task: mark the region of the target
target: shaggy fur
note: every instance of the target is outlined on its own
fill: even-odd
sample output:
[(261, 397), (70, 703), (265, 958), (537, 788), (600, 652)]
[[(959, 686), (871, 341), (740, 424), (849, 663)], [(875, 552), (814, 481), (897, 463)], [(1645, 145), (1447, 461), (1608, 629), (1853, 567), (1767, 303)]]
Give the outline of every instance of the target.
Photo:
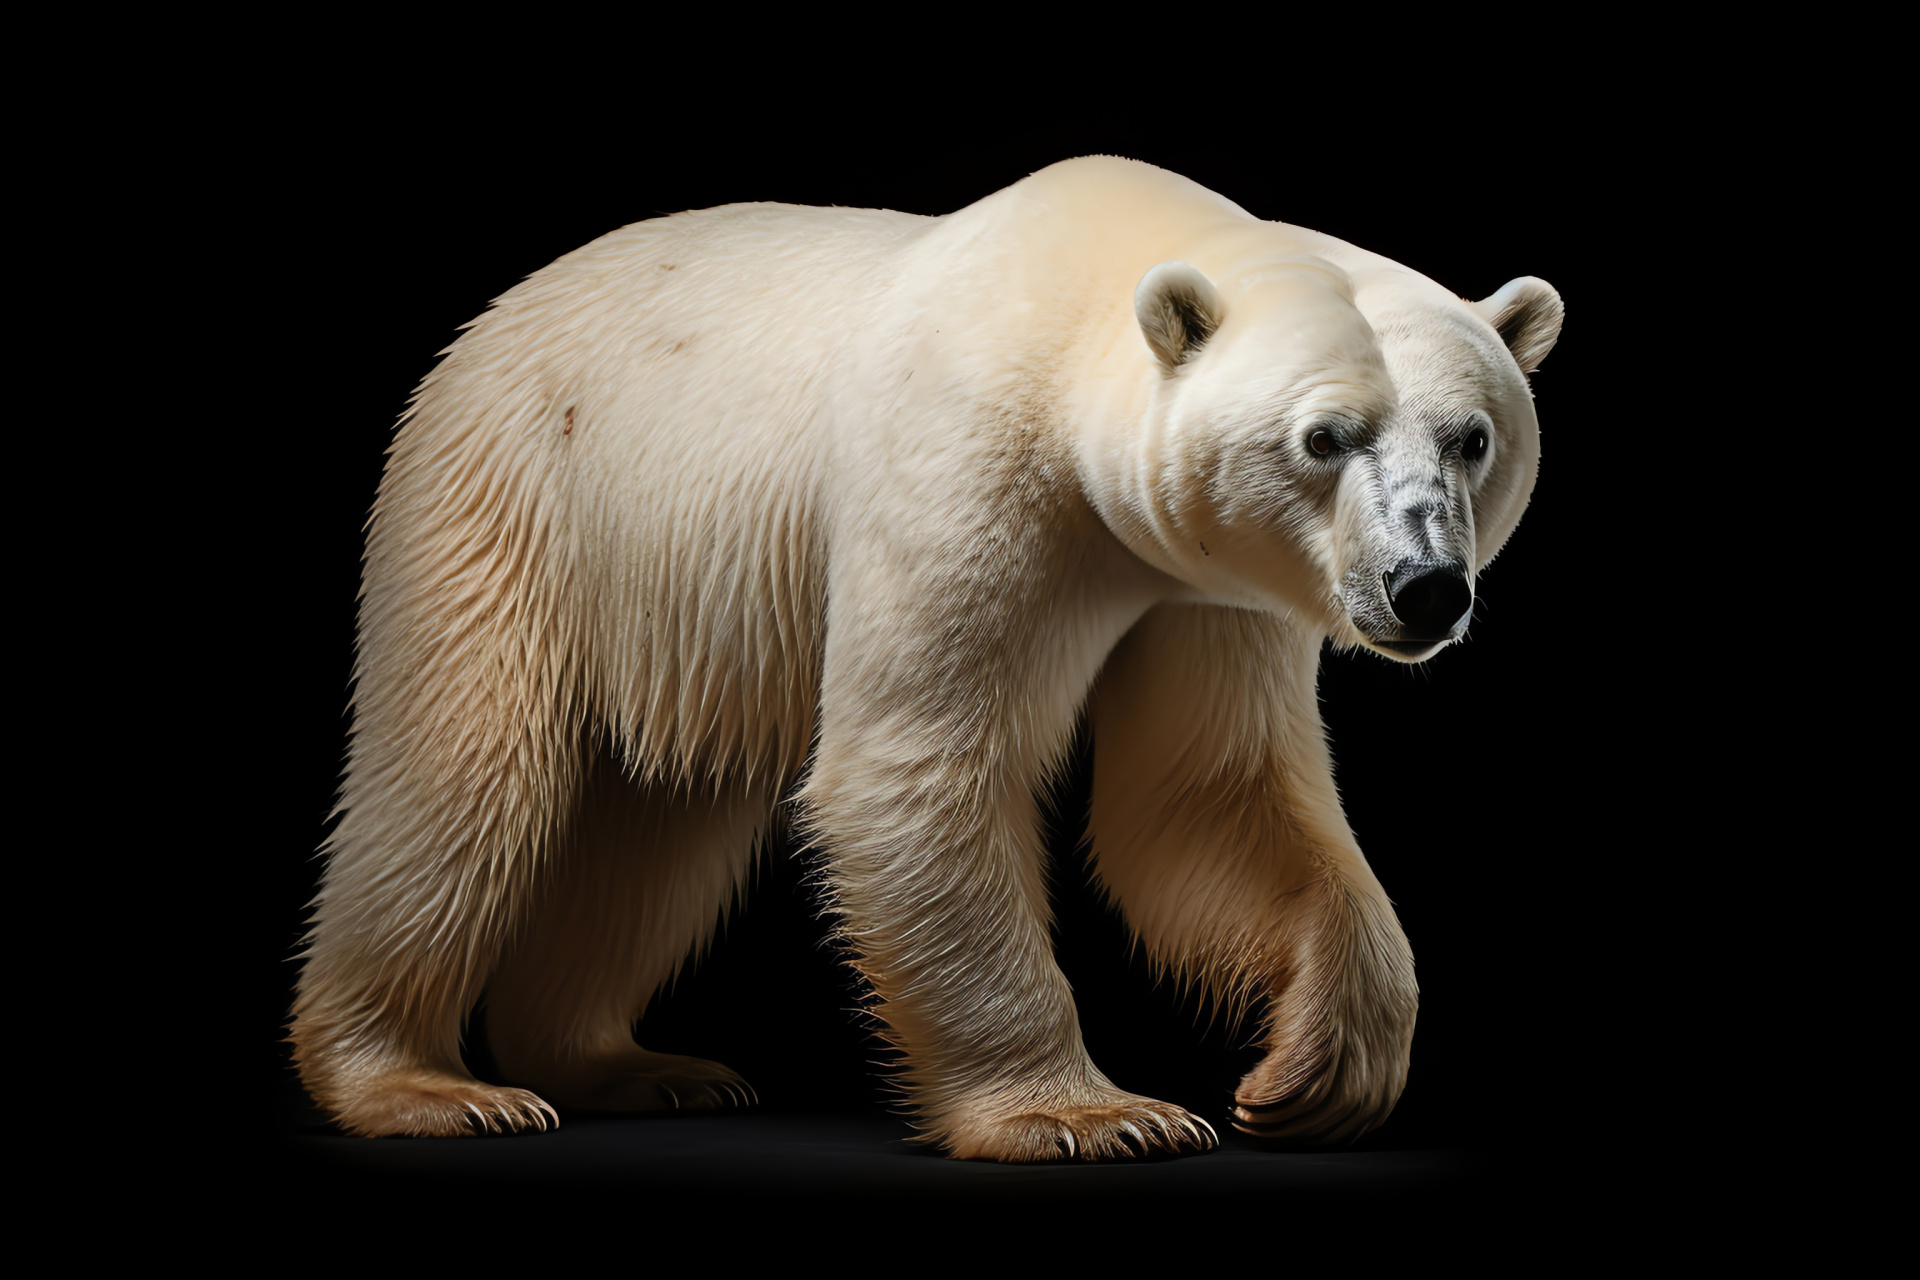
[[(703, 947), (740, 888), (783, 794), (826, 863), (825, 890), (849, 956), (870, 985), (923, 1130), (955, 1156), (1030, 1161), (1209, 1146), (1212, 1130), (1180, 1108), (1118, 1090), (1087, 1057), (1068, 987), (1051, 957), (1037, 797), (1085, 709), (1096, 741), (1092, 836), (1099, 878), (1158, 964), (1239, 1010), (1265, 1000), (1267, 1057), (1240, 1088), (1237, 1122), (1255, 1132), (1339, 1142), (1381, 1122), (1403, 1086), (1417, 999), (1406, 939), (1341, 814), (1316, 708), (1315, 667), (1324, 637), (1416, 661), (1458, 635), (1403, 637), (1385, 583), (1420, 557), (1479, 568), (1508, 537), (1531, 491), (1539, 444), (1525, 376), (1559, 333), (1559, 298), (1528, 278), (1473, 306), (1386, 260), (1300, 228), (1259, 222), (1214, 194), (1144, 164), (1101, 158), (1066, 162), (948, 218), (747, 204), (632, 225), (567, 256), (498, 299), (425, 379), (395, 438), (368, 533), (349, 764), (300, 980), (292, 1037), (303, 1082), (340, 1124), (358, 1134), (453, 1134), (547, 1126), (559, 1107), (626, 1110), (731, 1106), (749, 1091), (725, 1066), (640, 1049), (631, 1028), (653, 992)], [(460, 1029), (485, 990), (494, 1054), (518, 1089), (482, 1085), (461, 1067)]]

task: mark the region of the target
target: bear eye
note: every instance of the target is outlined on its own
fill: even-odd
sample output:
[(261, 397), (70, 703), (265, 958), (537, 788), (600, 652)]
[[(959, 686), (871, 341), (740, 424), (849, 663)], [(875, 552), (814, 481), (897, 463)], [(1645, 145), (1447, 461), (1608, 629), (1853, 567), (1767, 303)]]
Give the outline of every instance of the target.
[(1307, 446), (1312, 453), (1319, 457), (1328, 457), (1338, 449), (1338, 441), (1330, 430), (1322, 428), (1314, 431), (1307, 437)]
[(1489, 442), (1486, 429), (1476, 427), (1466, 438), (1461, 447), (1461, 453), (1464, 460), (1470, 463), (1479, 461), (1486, 453)]

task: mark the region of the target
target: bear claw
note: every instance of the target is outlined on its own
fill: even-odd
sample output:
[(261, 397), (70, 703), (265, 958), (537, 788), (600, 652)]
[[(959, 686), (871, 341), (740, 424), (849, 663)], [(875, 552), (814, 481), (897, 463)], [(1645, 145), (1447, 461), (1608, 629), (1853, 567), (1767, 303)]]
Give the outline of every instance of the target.
[(339, 1124), (349, 1132), (361, 1136), (489, 1136), (559, 1128), (559, 1115), (546, 1100), (528, 1090), (488, 1085), (444, 1073), (419, 1073), (376, 1082), (360, 1090), (357, 1097), (338, 1108)]

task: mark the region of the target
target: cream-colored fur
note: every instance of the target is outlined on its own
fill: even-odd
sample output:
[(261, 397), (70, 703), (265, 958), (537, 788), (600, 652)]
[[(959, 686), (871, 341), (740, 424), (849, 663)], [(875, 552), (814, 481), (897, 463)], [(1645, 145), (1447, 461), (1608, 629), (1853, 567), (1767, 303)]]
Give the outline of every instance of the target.
[[(1337, 1142), (1383, 1120), (1403, 1085), (1417, 999), (1406, 940), (1341, 815), (1317, 713), (1314, 675), (1323, 638), (1417, 660), (1445, 640), (1400, 639), (1382, 576), (1417, 552), (1483, 566), (1509, 535), (1531, 490), (1539, 445), (1525, 377), (1559, 332), (1559, 299), (1529, 279), (1472, 306), (1398, 265), (1309, 231), (1261, 221), (1181, 178), (1125, 160), (1062, 163), (948, 218), (747, 204), (631, 225), (565, 257), (497, 300), (424, 381), (393, 446), (368, 536), (350, 763), (302, 974), (293, 1033), (302, 1080), (353, 1132), (450, 1134), (551, 1124), (551, 1106), (637, 1110), (728, 1105), (747, 1091), (724, 1066), (640, 1050), (630, 1030), (650, 995), (710, 937), (791, 783), (800, 827), (824, 854), (842, 941), (875, 993), (921, 1125), (954, 1155), (1019, 1161), (1209, 1145), (1203, 1120), (1113, 1086), (1085, 1054), (1068, 988), (1052, 958), (1036, 795), (1089, 707), (1095, 740), (1093, 839), (1099, 876), (1158, 962), (1238, 1008), (1265, 1000), (1269, 1057), (1241, 1086), (1238, 1122), (1256, 1132)], [(496, 1059), (521, 1090), (482, 1085), (461, 1068), (460, 1027), (485, 990)], [(1307, 451), (1316, 423), (1340, 440), (1330, 460)], [(1476, 427), (1489, 445), (1475, 462), (1459, 442)]]

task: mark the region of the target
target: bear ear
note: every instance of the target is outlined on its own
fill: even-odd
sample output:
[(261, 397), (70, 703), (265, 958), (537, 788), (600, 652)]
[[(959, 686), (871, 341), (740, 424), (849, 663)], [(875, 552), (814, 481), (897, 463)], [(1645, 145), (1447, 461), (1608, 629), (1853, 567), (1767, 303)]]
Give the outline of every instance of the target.
[(1557, 341), (1564, 318), (1564, 303), (1551, 285), (1536, 277), (1521, 277), (1510, 281), (1486, 299), (1468, 304), (1492, 325), (1506, 345), (1524, 374), (1531, 374), (1541, 363)]
[(1152, 267), (1137, 285), (1134, 299), (1136, 315), (1145, 340), (1167, 372), (1171, 372), (1190, 359), (1218, 328), (1224, 313), (1217, 290), (1206, 276), (1185, 262), (1171, 261)]

